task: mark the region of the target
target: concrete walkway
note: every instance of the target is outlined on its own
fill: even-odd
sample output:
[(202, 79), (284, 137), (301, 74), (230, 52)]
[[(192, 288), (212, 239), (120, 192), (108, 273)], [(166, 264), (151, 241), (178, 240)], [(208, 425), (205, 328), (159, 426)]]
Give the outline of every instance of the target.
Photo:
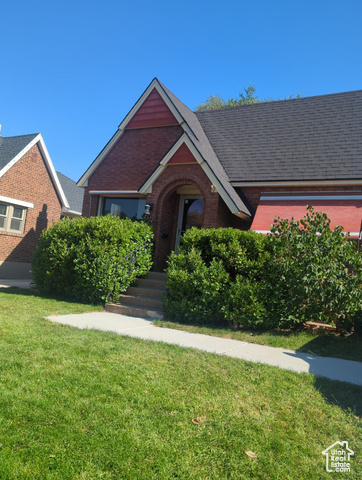
[(51, 321), (76, 327), (82, 329), (92, 329), (115, 332), (119, 334), (146, 340), (158, 341), (190, 348), (195, 348), (200, 350), (232, 357), (254, 362), (258, 362), (297, 372), (305, 372), (335, 380), (343, 381), (362, 386), (362, 363), (328, 357), (319, 357), (304, 353), (299, 353), (295, 351), (248, 343), (241, 341), (191, 333), (178, 330), (156, 327), (151, 321), (139, 318), (104, 312), (94, 312), (82, 314), (75, 314), (47, 317)]

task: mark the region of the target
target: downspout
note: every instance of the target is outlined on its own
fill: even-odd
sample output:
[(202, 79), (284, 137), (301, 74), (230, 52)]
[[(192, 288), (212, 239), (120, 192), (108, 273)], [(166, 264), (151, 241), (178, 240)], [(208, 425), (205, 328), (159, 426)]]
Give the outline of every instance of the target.
[(91, 215), (92, 198), (92, 196), (90, 195), (89, 211), (89, 219)]

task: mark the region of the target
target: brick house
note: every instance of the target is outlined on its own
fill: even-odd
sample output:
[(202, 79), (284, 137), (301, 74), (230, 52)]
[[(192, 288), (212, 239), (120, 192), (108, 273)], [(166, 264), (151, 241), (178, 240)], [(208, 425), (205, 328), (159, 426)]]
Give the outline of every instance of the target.
[[(75, 205), (70, 190), (68, 194), (72, 199), (73, 210), (71, 209), (63, 188), (56, 172), (55, 171), (41, 134), (26, 135), (9, 137), (0, 137), (0, 278), (30, 278), (30, 262), (41, 231), (60, 219), (62, 215), (69, 215), (73, 216), (81, 214), (81, 204)], [(61, 182), (66, 183), (66, 176)], [(79, 189), (73, 181), (74, 188)]]
[(182, 233), (192, 226), (208, 228), (229, 226), (267, 232), (276, 215), (301, 217), (307, 204), (329, 214), (333, 225), (340, 224), (356, 239), (360, 236), (362, 213), (362, 91), (352, 92), (289, 100), (262, 103), (202, 112), (193, 112), (155, 78), (119, 126), (117, 131), (78, 182), (85, 190), (83, 216), (110, 214), (140, 218), (148, 204), (155, 222), (155, 270), (163, 270), (168, 254), (178, 246)]

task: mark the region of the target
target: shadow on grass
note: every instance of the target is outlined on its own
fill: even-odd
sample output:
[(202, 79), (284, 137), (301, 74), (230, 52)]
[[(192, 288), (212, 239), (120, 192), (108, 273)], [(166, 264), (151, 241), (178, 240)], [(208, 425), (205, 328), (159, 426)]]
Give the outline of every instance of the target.
[(63, 296), (55, 295), (49, 295), (41, 294), (36, 288), (32, 289), (16, 287), (8, 287), (6, 288), (0, 288), (0, 293), (4, 294), (13, 295), (18, 295), (32, 297), (40, 298), (50, 300), (54, 300), (73, 304), (76, 303), (80, 305), (95, 305), (91, 303), (82, 302), (78, 300), (67, 298)]
[(329, 334), (323, 334), (317, 336), (298, 349), (298, 352), (303, 353), (310, 353), (315, 355), (346, 359), (354, 361), (362, 362), (362, 336), (354, 334), (347, 337)]
[(342, 409), (350, 412), (359, 417), (362, 417), (362, 386), (354, 385), (349, 383), (333, 381), (322, 377), (315, 377), (315, 387), (322, 395), (326, 401), (341, 408)]

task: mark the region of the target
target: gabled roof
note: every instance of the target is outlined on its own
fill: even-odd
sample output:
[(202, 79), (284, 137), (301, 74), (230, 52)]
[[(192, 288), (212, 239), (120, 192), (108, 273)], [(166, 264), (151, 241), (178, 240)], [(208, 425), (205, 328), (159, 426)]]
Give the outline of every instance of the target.
[(0, 137), (0, 174), (21, 152), (36, 138), (38, 134), (30, 134), (26, 135), (17, 136), (9, 137)]
[(11, 168), (36, 144), (38, 144), (41, 153), (56, 191), (61, 203), (64, 207), (69, 208), (69, 205), (58, 178), (41, 134), (34, 134), (9, 137), (0, 137), (0, 178)]
[(56, 172), (61, 185), (69, 204), (69, 209), (66, 210), (66, 213), (70, 213), (76, 215), (81, 215), (82, 211), (84, 192), (83, 188), (77, 186), (75, 181), (72, 180), (60, 172)]
[(362, 180), (362, 90), (328, 95), (246, 105), (216, 110), (196, 112), (196, 115), (230, 180), (234, 185), (241, 181), (245, 186), (248, 182), (299, 181), (313, 181)]
[[(199, 121), (198, 117), (173, 94), (165, 86), (160, 83), (163, 88), (184, 119), (191, 131), (191, 139), (200, 153), (201, 157), (205, 160), (212, 173), (218, 180), (230, 199), (236, 207), (238, 211), (250, 216), (251, 215), (249, 210), (236, 192), (234, 188), (231, 184), (228, 176), (225, 170), (215, 152), (202, 126)], [(220, 189), (215, 185), (216, 189), (221, 193)], [(234, 214), (236, 212), (229, 207)]]
[[(199, 163), (205, 162), (203, 168), (218, 192), (228, 206), (232, 213), (237, 214), (245, 218), (251, 217), (250, 212), (233, 187), (230, 182), (228, 176), (213, 149), (196, 115), (186, 106), (156, 78), (155, 78), (146, 89), (134, 106), (126, 116), (119, 126), (118, 130), (78, 182), (77, 186), (86, 186), (89, 178), (117, 142), (121, 137), (127, 126), (142, 105), (155, 88), (167, 105), (177, 121), (182, 127), (187, 137), (192, 144), (197, 153)], [(156, 179), (162, 169), (159, 166), (151, 177)], [(160, 162), (165, 160), (160, 158)]]

